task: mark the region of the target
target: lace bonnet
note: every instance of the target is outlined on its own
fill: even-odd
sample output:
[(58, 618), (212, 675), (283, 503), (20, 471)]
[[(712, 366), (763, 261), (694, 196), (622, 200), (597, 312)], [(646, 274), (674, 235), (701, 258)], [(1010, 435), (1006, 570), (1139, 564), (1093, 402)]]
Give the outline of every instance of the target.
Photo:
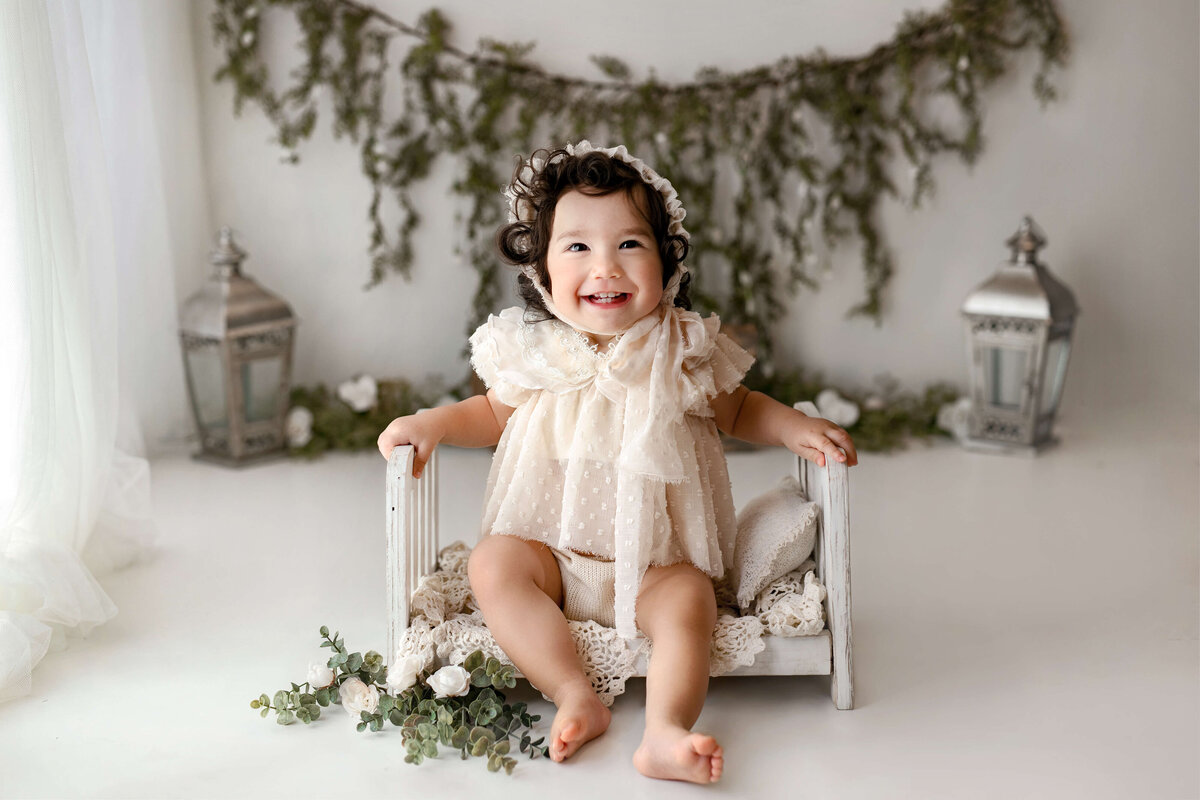
[[(669, 220), (667, 235), (679, 235), (690, 242), (690, 235), (681, 224), (687, 213), (670, 182), (656, 172), (640, 159), (630, 154), (624, 145), (608, 148), (596, 147), (586, 139), (574, 144), (567, 144), (564, 149), (570, 156), (581, 156), (590, 152), (598, 152), (627, 163), (637, 171), (644, 182), (650, 185), (663, 196)], [(508, 222), (532, 222), (534, 218), (534, 209), (527, 199), (519, 197), (512, 183), (504, 191), (508, 206)], [(533, 265), (525, 265), (521, 270), (531, 281), (543, 300), (548, 310), (557, 318), (562, 319), (553, 302), (549, 291), (542, 283)], [(664, 290), (660, 305), (672, 306), (684, 274), (690, 270), (681, 262)], [(545, 159), (534, 156), (518, 176), (528, 182), (547, 165)], [(587, 330), (590, 334), (603, 332)]]

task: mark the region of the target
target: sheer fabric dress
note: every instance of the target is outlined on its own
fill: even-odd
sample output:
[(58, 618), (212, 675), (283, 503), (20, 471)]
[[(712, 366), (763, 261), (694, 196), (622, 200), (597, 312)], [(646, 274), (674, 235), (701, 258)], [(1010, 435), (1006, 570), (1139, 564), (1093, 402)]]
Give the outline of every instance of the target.
[(736, 388), (754, 359), (719, 330), (719, 319), (665, 306), (637, 322), (600, 352), (579, 332), (557, 318), (525, 323), (522, 309), (513, 307), (491, 317), (471, 336), (472, 366), (501, 402), (515, 409), (502, 434), (488, 479), (481, 533), (515, 536), (616, 562), (616, 620), (621, 636), (633, 637), (637, 590), (646, 566), (689, 562), (713, 578), (722, 576), (736, 537), (736, 519), (724, 455), (710, 405), (712, 397)]

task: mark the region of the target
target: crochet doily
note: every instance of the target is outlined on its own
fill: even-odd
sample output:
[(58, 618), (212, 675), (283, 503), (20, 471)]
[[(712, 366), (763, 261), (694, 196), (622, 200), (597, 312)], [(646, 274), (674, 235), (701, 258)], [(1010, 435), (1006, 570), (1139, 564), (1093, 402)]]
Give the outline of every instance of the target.
[[(410, 625), (397, 645), (396, 661), (410, 655), (419, 655), (425, 663), (461, 664), (475, 649), (512, 665), (489, 631), (471, 593), (467, 575), (467, 563), (471, 548), (458, 541), (439, 552), (438, 571), (423, 578), (411, 601)], [(824, 629), (823, 599), (826, 591), (814, 573), (815, 563), (809, 559), (796, 570), (772, 582), (757, 596), (752, 614), (741, 616), (733, 593), (724, 581), (715, 582), (718, 612), (710, 653), (710, 675), (716, 677), (753, 663), (757, 654), (765, 650), (764, 634), (785, 637), (815, 635)], [(622, 694), (643, 649), (650, 656), (653, 645), (644, 638), (631, 643), (617, 634), (617, 630), (592, 622), (567, 621), (584, 669), (603, 705), (611, 706), (616, 696)]]

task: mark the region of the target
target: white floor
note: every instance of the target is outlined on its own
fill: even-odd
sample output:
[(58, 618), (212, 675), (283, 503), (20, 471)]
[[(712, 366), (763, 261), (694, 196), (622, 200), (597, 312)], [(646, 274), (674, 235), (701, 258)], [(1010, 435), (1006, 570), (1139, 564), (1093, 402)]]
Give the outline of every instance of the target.
[[(114, 620), (38, 666), (32, 696), (0, 706), (0, 797), (459, 797), (483, 790), (503, 798), (567, 791), (573, 800), (688, 796), (844, 798), (1198, 798), (1198, 549), (1200, 458), (1196, 408), (1120, 414), (1087, 408), (1061, 420), (1062, 445), (1033, 460), (971, 454), (945, 442), (892, 455), (866, 454), (850, 474), (857, 709), (835, 711), (823, 678), (731, 678), (715, 680), (698, 727), (717, 736), (726, 749), (726, 777), (708, 789), (645, 780), (629, 764), (640, 735), (644, 680), (618, 699), (611, 731), (565, 764), (522, 761), (512, 778), (448, 757), (415, 768), (403, 763), (398, 730), (359, 734), (339, 708), (311, 726), (280, 727), (249, 709), (249, 699), (303, 680), (310, 660), (323, 659), (318, 627), (339, 629), (352, 650), (384, 649), (383, 462), (377, 455), (331, 456), (313, 463), (281, 462), (237, 472), (174, 458), (154, 463), (154, 489), (163, 547), (155, 560), (104, 579), (121, 612)], [(443, 541), (474, 539), (488, 452), (444, 450)], [(788, 453), (731, 454), (736, 499), (741, 502), (792, 468)], [(553, 709), (523, 684), (513, 695), (532, 702), (547, 730)]]

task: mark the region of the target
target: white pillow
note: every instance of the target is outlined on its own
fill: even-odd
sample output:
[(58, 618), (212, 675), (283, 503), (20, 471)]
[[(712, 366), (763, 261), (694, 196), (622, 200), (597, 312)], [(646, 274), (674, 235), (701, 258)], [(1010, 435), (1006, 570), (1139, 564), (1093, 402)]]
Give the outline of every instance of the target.
[(798, 568), (812, 554), (817, 530), (818, 506), (805, 498), (795, 477), (788, 476), (772, 489), (748, 502), (737, 516), (738, 529), (732, 561), (727, 570), (729, 583), (743, 612), (749, 611), (757, 595), (772, 581)]

